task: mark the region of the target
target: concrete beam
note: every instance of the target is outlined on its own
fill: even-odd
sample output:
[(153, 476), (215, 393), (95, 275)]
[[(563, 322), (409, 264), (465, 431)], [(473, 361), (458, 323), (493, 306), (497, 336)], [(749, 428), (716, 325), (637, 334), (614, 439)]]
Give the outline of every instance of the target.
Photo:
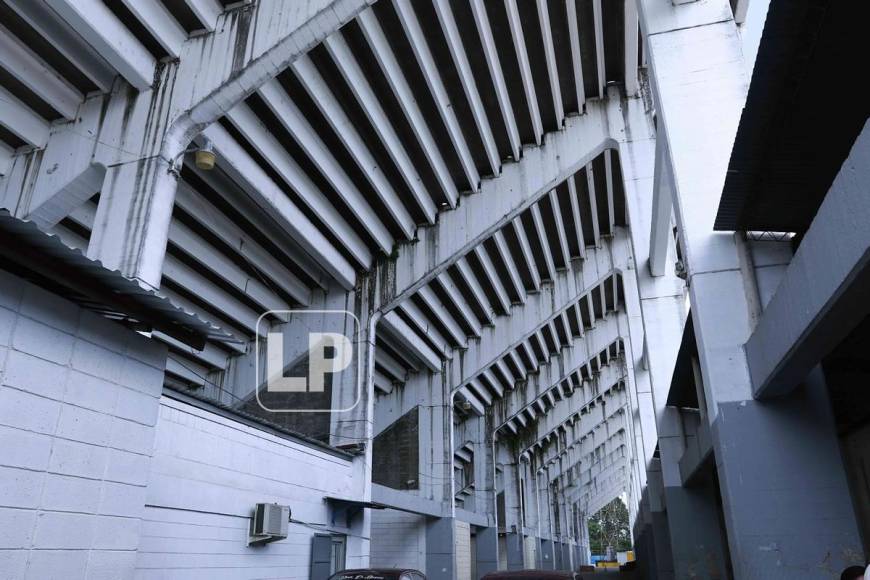
[[(158, 95), (144, 94), (138, 102), (150, 112), (143, 126), (123, 123), (120, 130), (136, 136), (130, 143), (136, 150), (115, 147), (107, 180), (117, 191), (104, 187), (102, 200), (112, 199), (100, 208), (88, 255), (150, 287), (159, 287), (168, 230), (177, 183), (176, 163), (191, 141), (207, 127), (212, 124), (368, 5), (365, 0), (318, 0), (298, 3), (254, 3), (249, 9), (230, 12), (223, 27), (215, 33), (192, 38), (183, 44), (180, 59), (159, 70), (161, 80), (155, 86)], [(138, 50), (129, 50), (133, 43), (115, 47), (100, 35), (116, 40), (130, 34), (126, 28), (116, 34), (110, 31), (115, 24), (122, 26), (100, 0), (73, 3), (68, 0), (51, 0), (52, 8), (63, 11), (70, 23), (80, 22), (84, 33), (105, 45), (106, 52), (117, 56), (118, 64), (138, 89), (148, 88), (154, 81), (153, 59), (147, 63)], [(160, 115), (150, 115), (151, 101), (164, 103)], [(212, 54), (235, 55), (231, 58), (214, 60)], [(96, 21), (100, 15), (105, 16), (106, 23)], [(143, 132), (153, 137), (142, 139)]]
[(398, 61), (380, 24), (370, 8), (360, 14), (357, 22), (399, 104), (401, 110), (424, 154), (450, 207), (455, 207), (458, 199), (458, 191), (449, 170), (432, 134)]
[(639, 47), (638, 43), (639, 31), (639, 20), (636, 0), (624, 0), (624, 31), (625, 89), (626, 95), (631, 97), (637, 95), (639, 90), (638, 73), (638, 57)]
[(91, 46), (81, 41), (81, 37), (63, 21), (61, 17), (50, 8), (47, 4), (30, 0), (9, 0), (6, 4), (21, 18), (44, 38), (50, 38), (53, 46), (67, 58), (102, 92), (107, 92), (111, 90), (116, 73), (105, 59)]
[[(365, 113), (418, 206), (430, 224), (435, 221), (436, 208), (403, 144), (386, 114), (376, 93), (342, 35), (334, 34), (325, 40), (324, 45), (360, 106)], [(312, 97), (342, 139), (352, 139), (347, 145), (351, 154), (361, 157), (360, 164), (395, 220), (397, 220), (407, 239), (413, 238), (415, 224), (396, 193), (383, 174), (369, 152), (370, 145), (362, 143), (362, 137), (353, 140), (356, 130), (310, 60), (304, 57), (293, 65), (301, 84), (307, 87)], [(353, 151), (361, 148), (359, 154)]]
[[(529, 295), (524, 306), (513, 309), (511, 317), (499, 322), (498, 326), (481, 328), (480, 340), (468, 342), (468, 348), (463, 355), (463, 364), (451, 373), (454, 386), (462, 384), (504, 357), (508, 351), (516, 349), (519, 344), (525, 341), (545, 323), (576, 303), (617, 273), (607, 269), (611, 256), (609, 252), (598, 252), (601, 262), (600, 269), (589, 267), (580, 272), (571, 272), (559, 277), (548, 292)], [(530, 363), (536, 364), (534, 353), (530, 353)], [(590, 259), (586, 265), (593, 265)]]
[(414, 56), (420, 68), (427, 86), (436, 104), (441, 119), (445, 126), (452, 145), (456, 152), (471, 191), (478, 191), (480, 187), (480, 175), (474, 161), (468, 145), (450, 101), (439, 70), (424, 35), (421, 25), (410, 0), (397, 0), (394, 4), (395, 10), (404, 31), (410, 42)]
[(83, 100), (83, 95), (71, 85), (17, 37), (12, 34), (6, 27), (0, 25), (0, 50), (3, 54), (4, 70), (11, 75), (59, 113), (66, 119), (74, 119), (79, 105)]
[(674, 192), (673, 180), (670, 155), (668, 149), (667, 139), (662, 134), (663, 129), (659, 128), (655, 148), (655, 177), (653, 189), (653, 197), (649, 247), (649, 271), (652, 276), (664, 276), (668, 263), (668, 250), (672, 236), (671, 229), (671, 220), (673, 204), (672, 199)]
[(870, 206), (867, 202), (867, 186), (870, 174), (870, 123), (868, 122), (857, 139), (811, 224), (774, 295), (763, 312), (745, 347), (755, 398), (767, 398), (785, 395), (802, 381), (813, 367), (857, 326), (870, 311), (866, 297), (870, 282), (870, 231), (865, 225), (870, 219)]
[(214, 145), (222, 160), (221, 166), (226, 170), (235, 183), (280, 223), (285, 230), (310, 254), (316, 257), (326, 270), (346, 289), (353, 288), (356, 281), (356, 270), (332, 245), (305, 215), (223, 128), (216, 124), (208, 128), (205, 133)]
[(187, 39), (187, 34), (166, 6), (159, 0), (122, 0), (125, 6), (153, 36), (171, 58), (179, 58), (182, 45)]
[(223, 10), (223, 6), (216, 0), (184, 0), (184, 2), (201, 24), (204, 30), (211, 32), (215, 30), (218, 18)]
[(569, 38), (571, 46), (571, 58), (574, 81), (574, 89), (577, 94), (578, 110), (583, 111), (586, 99), (583, 75), (582, 56), (580, 50), (580, 41), (579, 24), (577, 14), (576, 0), (566, 0), (566, 8), (569, 32)]
[(505, 0), (504, 5), (506, 12), (511, 36), (516, 52), (516, 57), (520, 71), (522, 86), (525, 98), (529, 108), (529, 113), (536, 144), (540, 146), (543, 135), (543, 126), (530, 64), (523, 31), (518, 9), (516, 3), (511, 0)]
[(400, 340), (407, 349), (433, 372), (437, 372), (441, 370), (442, 362), (440, 357), (427, 345), (421, 341), (408, 339), (416, 334), (396, 313), (391, 312), (384, 315), (380, 320), (380, 324), (382, 328)]
[(471, 0), (471, 8), (476, 27), (480, 38), (489, 73), (492, 79), (501, 117), (504, 122), (514, 161), (519, 161), (522, 145), (512, 105), (504, 76), (490, 23), (483, 0)]
[(559, 73), (556, 64), (555, 52), (547, 0), (537, 0), (536, 6), (537, 12), (544, 50), (544, 64), (546, 68), (552, 97), (556, 126), (561, 127), (565, 117), (559, 78)]
[(496, 176), (500, 173), (501, 159), (477, 85), (453, 12), (449, 2), (435, 2), (433, 5), (450, 53), (457, 71), (462, 89), (469, 104), (476, 129), (479, 133), (490, 170), (492, 175)]
[(80, 34), (99, 54), (105, 58), (122, 77), (138, 90), (145, 91), (154, 83), (155, 59), (151, 54), (105, 4), (99, 0), (46, 0), (49, 6)]
[[(563, 350), (557, 363), (545, 365), (538, 374), (529, 376), (525, 388), (511, 390), (500, 404), (497, 415), (504, 417), (503, 421), (497, 424), (496, 430), (514, 418), (546, 393), (555, 388), (565, 381), (577, 380), (580, 370), (588, 364), (594, 356), (618, 339), (620, 333), (614, 316), (606, 325), (588, 334), (586, 338)], [(582, 385), (561, 401), (549, 412), (562, 419), (556, 419), (557, 424), (563, 422), (572, 414), (578, 411), (592, 399), (593, 382), (602, 392), (625, 376), (619, 365), (608, 365), (586, 385)]]
[(0, 124), (17, 137), (32, 147), (41, 148), (45, 146), (48, 141), (50, 128), (48, 122), (37, 114), (25, 104), (3, 87), (0, 87)]

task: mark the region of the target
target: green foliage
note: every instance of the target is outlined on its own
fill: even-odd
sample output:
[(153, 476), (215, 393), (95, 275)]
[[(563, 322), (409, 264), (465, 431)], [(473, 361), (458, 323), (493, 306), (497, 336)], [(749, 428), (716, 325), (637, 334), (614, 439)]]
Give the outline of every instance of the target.
[(614, 552), (630, 550), (632, 546), (629, 525), (629, 514), (626, 506), (620, 498), (616, 498), (588, 519), (588, 529), (592, 554), (602, 555), (606, 553), (608, 546), (612, 546)]

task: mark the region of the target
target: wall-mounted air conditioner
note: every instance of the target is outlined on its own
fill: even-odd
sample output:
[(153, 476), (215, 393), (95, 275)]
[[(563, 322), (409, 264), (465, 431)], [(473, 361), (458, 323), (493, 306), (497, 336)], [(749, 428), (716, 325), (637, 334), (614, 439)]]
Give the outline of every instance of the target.
[(286, 538), (288, 533), (288, 525), (291, 515), (290, 507), (276, 504), (257, 503), (255, 507), (251, 518), (249, 531), (248, 546), (258, 546)]

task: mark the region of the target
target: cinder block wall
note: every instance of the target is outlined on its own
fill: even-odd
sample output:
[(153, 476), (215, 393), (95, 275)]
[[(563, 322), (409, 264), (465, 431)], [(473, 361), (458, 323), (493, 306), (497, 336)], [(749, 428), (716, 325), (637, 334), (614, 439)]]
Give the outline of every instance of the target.
[(420, 570), (426, 572), (426, 520), (424, 516), (392, 510), (372, 510), (372, 519), (371, 566), (376, 567), (403, 567)]
[[(262, 578), (309, 580), (312, 537), (316, 533), (349, 533), (347, 540), (347, 567), (367, 566), (368, 545), (360, 546), (358, 530), (343, 530), (345, 517), (334, 517), (325, 497), (353, 498), (357, 496), (351, 461), (174, 399), (164, 396), (161, 402), (160, 417), (137, 562), (136, 579), (242, 580)], [(251, 510), (257, 502), (272, 502), (290, 506), (293, 519), (309, 524), (290, 523), (287, 538), (261, 547), (246, 547)]]
[(166, 347), (0, 270), (0, 579), (115, 579), (132, 577), (139, 540), (166, 358)]

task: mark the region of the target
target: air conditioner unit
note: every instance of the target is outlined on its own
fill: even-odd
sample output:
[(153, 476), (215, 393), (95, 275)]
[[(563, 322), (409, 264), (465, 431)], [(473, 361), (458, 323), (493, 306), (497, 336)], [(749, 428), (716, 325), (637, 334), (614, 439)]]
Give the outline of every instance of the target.
[(251, 518), (249, 531), (248, 546), (258, 546), (286, 538), (288, 533), (288, 525), (291, 515), (290, 507), (276, 504), (257, 503), (255, 507)]

